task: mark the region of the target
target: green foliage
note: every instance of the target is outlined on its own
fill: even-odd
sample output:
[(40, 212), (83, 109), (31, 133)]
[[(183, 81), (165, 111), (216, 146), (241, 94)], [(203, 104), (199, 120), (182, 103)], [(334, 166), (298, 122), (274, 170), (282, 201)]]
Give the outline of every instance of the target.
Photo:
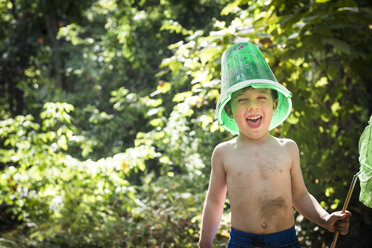
[[(0, 135), (7, 149), (1, 149), (1, 163), (13, 163), (2, 172), (0, 183), (3, 203), (13, 207), (9, 209), (21, 221), (30, 227), (28, 242), (36, 241), (60, 245), (82, 246), (86, 244), (93, 244), (99, 246), (105, 246), (115, 229), (119, 219), (125, 222), (125, 217), (133, 214), (136, 206), (135, 189), (128, 181), (124, 179), (130, 170), (144, 170), (144, 161), (154, 157), (154, 152), (150, 149), (135, 148), (95, 162), (91, 160), (80, 161), (64, 153), (68, 148), (68, 143), (74, 136), (73, 129), (68, 126), (71, 121), (69, 113), (73, 109), (72, 105), (60, 103), (46, 103), (40, 116), (43, 124), (36, 124), (32, 116), (19, 116), (14, 119), (8, 119), (0, 123), (1, 131)], [(118, 234), (117, 240), (122, 237)]]
[[(53, 7), (50, 1), (0, 1), (1, 78), (0, 125), (0, 212), (12, 226), (11, 231), (0, 226), (0, 245), (29, 247), (194, 247), (198, 240), (202, 208), (210, 174), (210, 157), (215, 145), (232, 137), (217, 124), (214, 111), (219, 94), (220, 58), (223, 51), (234, 42), (251, 41), (259, 46), (278, 80), (293, 92), (293, 112), (283, 125), (273, 130), (273, 135), (295, 139), (300, 148), (302, 169), (309, 190), (329, 212), (340, 209), (352, 175), (358, 171), (358, 140), (370, 113), (372, 52), (370, 46), (372, 39), (370, 6), (362, 1), (222, 1), (217, 0), (191, 1), (157, 1), (56, 1)], [(299, 236), (304, 246), (319, 247), (331, 241), (331, 235), (296, 214)], [(225, 246), (228, 240), (229, 218), (227, 204), (215, 242), (216, 247)], [(362, 207), (356, 199), (352, 204), (356, 212), (362, 212)], [(369, 214), (358, 224), (367, 226)]]

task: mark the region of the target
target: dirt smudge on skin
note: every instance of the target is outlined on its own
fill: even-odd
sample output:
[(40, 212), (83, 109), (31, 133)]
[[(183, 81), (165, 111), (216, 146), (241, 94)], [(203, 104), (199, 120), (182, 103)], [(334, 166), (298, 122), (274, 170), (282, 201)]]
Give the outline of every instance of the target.
[[(284, 198), (283, 197), (279, 197), (274, 199), (269, 200), (265, 199), (262, 201), (260, 210), (259, 215), (262, 218), (260, 219), (268, 220), (272, 219), (275, 216), (281, 212), (281, 210), (285, 209), (286, 207), (286, 202)], [(267, 223), (267, 221), (264, 222)]]

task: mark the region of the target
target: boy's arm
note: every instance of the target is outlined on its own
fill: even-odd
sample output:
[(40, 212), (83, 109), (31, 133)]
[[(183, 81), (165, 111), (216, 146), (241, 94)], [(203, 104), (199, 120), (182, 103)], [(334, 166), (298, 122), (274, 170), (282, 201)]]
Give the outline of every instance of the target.
[(206, 248), (212, 247), (213, 240), (218, 227), (223, 210), (224, 204), (225, 203), (227, 187), (226, 182), (226, 174), (223, 166), (222, 155), (221, 147), (216, 147), (212, 155), (212, 166), (209, 186), (207, 196), (204, 207), (203, 214), (202, 223), (201, 234), (199, 242), (199, 247)]
[(338, 231), (340, 234), (345, 235), (347, 234), (349, 225), (349, 218), (352, 214), (348, 211), (342, 215), (341, 211), (330, 214), (322, 208), (316, 199), (308, 192), (304, 182), (303, 177), (300, 166), (299, 149), (294, 141), (289, 141), (288, 145), (292, 158), (291, 174), (292, 190), (292, 199), (294, 207), (305, 217), (318, 225), (323, 227), (327, 229), (332, 232)]

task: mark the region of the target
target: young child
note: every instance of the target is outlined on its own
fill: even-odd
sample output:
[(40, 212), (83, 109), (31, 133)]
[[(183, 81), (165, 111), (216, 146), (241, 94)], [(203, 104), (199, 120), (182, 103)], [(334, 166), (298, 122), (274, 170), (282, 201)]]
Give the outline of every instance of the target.
[(299, 150), (295, 142), (288, 139), (276, 138), (270, 135), (269, 131), (283, 122), (292, 110), (291, 93), (282, 85), (278, 83), (258, 48), (250, 43), (239, 43), (229, 47), (222, 56), (222, 81), (221, 96), (217, 104), (217, 115), (219, 122), (224, 128), (238, 136), (232, 140), (219, 144), (214, 150), (212, 157), (212, 165), (209, 187), (203, 213), (201, 234), (199, 242), (200, 247), (212, 247), (213, 240), (223, 211), (227, 191), (230, 200), (231, 220), (231, 229), (228, 247), (300, 247), (295, 233), (293, 207), (305, 217), (332, 232), (339, 231), (343, 236), (348, 232), (350, 212), (342, 214), (341, 211), (330, 214), (326, 212), (312, 195), (308, 192), (304, 182), (300, 166)]

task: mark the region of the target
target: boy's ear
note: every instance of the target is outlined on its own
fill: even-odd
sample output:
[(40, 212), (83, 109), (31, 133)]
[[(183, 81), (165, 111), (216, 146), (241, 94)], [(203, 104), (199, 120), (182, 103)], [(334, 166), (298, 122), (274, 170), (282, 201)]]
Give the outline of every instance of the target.
[(276, 99), (273, 104), (273, 110), (276, 111), (278, 104), (278, 99)]

